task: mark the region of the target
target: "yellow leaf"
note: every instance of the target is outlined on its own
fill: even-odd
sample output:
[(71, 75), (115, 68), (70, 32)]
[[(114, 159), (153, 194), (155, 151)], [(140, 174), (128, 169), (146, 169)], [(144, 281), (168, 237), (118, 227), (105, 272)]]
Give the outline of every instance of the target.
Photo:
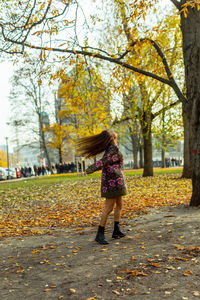
[(45, 4), (45, 3), (44, 1), (40, 7), (40, 11), (41, 10), (44, 8)]
[(120, 294), (117, 290), (112, 290), (113, 293), (117, 295), (121, 295)]
[(185, 247), (177, 244), (174, 244), (174, 245), (178, 250), (182, 250), (186, 248)]

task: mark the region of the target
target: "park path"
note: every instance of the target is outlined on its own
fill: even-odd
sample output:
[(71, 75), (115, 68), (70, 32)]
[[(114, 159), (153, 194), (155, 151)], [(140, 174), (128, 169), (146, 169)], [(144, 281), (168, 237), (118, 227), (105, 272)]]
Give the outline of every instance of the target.
[(5, 238), (0, 241), (0, 299), (5, 300), (70, 299), (84, 300), (89, 299), (103, 299), (107, 300), (114, 299), (180, 299), (187, 300), (200, 298), (200, 245), (199, 241), (200, 223), (200, 210), (183, 206), (177, 207), (168, 207), (150, 210), (149, 214), (138, 216), (130, 220), (124, 219), (124, 231), (128, 232), (125, 238), (118, 240), (111, 240), (112, 224), (108, 223), (106, 237), (111, 244), (102, 246), (94, 242), (96, 228), (92, 227), (81, 230), (64, 228), (53, 230), (53, 235), (43, 235), (39, 236)]

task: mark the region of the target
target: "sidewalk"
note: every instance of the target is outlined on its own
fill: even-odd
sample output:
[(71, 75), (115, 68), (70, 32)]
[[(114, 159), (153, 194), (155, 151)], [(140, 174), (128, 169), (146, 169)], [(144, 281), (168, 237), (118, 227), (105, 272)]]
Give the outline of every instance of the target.
[(127, 236), (119, 240), (111, 240), (112, 224), (107, 227), (106, 237), (111, 244), (102, 246), (94, 242), (96, 227), (74, 229), (68, 228), (55, 229), (49, 228), (52, 234), (39, 236), (5, 238), (0, 241), (1, 272), (0, 300), (35, 300), (40, 299), (89, 300), (133, 299), (140, 300), (149, 299), (154, 300), (167, 299), (188, 300), (200, 298), (200, 253), (199, 236), (200, 226), (199, 222), (200, 216), (200, 210), (183, 206), (178, 207), (166, 207), (159, 210), (152, 209), (147, 215), (139, 216), (131, 220), (124, 220), (124, 226), (123, 231), (127, 231)]
[(0, 184), (4, 183), (15, 182), (20, 181), (24, 181), (36, 178), (39, 178), (43, 176), (32, 176), (30, 177), (23, 177), (14, 179), (0, 180)]

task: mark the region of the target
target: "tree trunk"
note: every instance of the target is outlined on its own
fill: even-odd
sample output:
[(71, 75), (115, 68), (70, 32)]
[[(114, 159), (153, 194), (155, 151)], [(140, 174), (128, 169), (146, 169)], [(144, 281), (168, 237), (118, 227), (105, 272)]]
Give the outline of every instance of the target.
[(134, 161), (133, 167), (134, 169), (138, 169), (138, 151), (139, 150), (135, 149), (133, 151), (133, 163)]
[[(192, 155), (193, 168), (192, 169), (192, 189), (193, 187), (192, 196), (190, 202), (190, 206), (199, 206), (200, 204), (200, 103), (199, 98), (194, 104), (192, 117), (191, 126), (192, 124), (191, 128), (192, 136), (191, 134), (193, 148)], [(198, 105), (198, 107), (195, 106)]]
[(187, 108), (183, 106), (182, 113), (184, 129), (184, 157), (183, 172), (182, 177), (185, 178), (192, 178), (192, 163), (191, 165), (192, 156), (191, 158), (192, 150), (190, 136), (190, 120), (187, 113), (186, 109)]
[(143, 147), (140, 143), (139, 152), (139, 156), (140, 158), (139, 163), (139, 167), (142, 168), (144, 167), (143, 156)]
[(143, 117), (143, 119), (141, 123), (142, 132), (143, 136), (144, 152), (144, 165), (143, 176), (145, 177), (149, 176), (153, 176), (153, 169), (152, 150), (152, 141), (151, 122), (151, 111), (149, 110), (146, 112), (144, 112)]
[(144, 167), (143, 176), (145, 177), (149, 176), (153, 176), (153, 168), (152, 151), (152, 136), (150, 131), (146, 132), (145, 131), (143, 135), (144, 143)]
[(62, 163), (63, 162), (62, 159), (62, 150), (60, 146), (58, 150), (59, 154), (59, 162)]
[(50, 159), (48, 151), (46, 144), (44, 132), (42, 129), (41, 136), (42, 140), (42, 144), (44, 152), (45, 155), (47, 159), (47, 163), (49, 168), (51, 172), (52, 175), (53, 173), (53, 172)]
[(139, 145), (138, 138), (138, 134), (137, 132), (133, 132), (131, 135), (132, 148), (133, 158), (133, 167), (134, 169), (138, 169), (138, 151)]
[[(199, 77), (200, 69), (200, 12), (196, 6), (193, 8), (188, 7), (187, 19), (182, 12), (181, 15), (181, 27), (183, 38), (183, 51), (185, 70), (185, 76), (187, 99), (188, 99), (187, 114), (190, 121), (190, 132), (189, 132), (191, 140), (192, 150), (191, 158), (192, 166), (192, 187), (193, 187), (191, 200), (190, 203), (191, 206), (200, 206), (200, 75)], [(185, 4), (188, 1), (184, 0), (181, 0), (181, 5)]]
[(162, 168), (166, 168), (165, 154), (165, 150), (162, 148), (161, 154)]

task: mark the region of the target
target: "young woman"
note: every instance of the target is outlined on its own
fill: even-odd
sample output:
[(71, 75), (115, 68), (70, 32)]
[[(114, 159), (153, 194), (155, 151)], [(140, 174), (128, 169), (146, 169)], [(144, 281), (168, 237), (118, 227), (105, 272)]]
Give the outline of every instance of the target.
[(98, 170), (102, 169), (101, 188), (101, 196), (106, 198), (104, 211), (103, 211), (95, 240), (101, 244), (108, 244), (105, 238), (104, 233), (105, 228), (107, 220), (109, 215), (113, 210), (115, 205), (114, 216), (114, 230), (112, 236), (114, 238), (121, 238), (126, 235), (120, 231), (119, 224), (121, 215), (122, 205), (122, 196), (126, 195), (127, 191), (124, 177), (123, 172), (123, 157), (117, 146), (117, 135), (114, 131), (108, 130), (104, 130), (99, 134), (82, 138), (77, 141), (76, 145), (79, 153), (87, 158), (95, 157), (98, 154), (105, 152), (102, 158), (91, 165), (87, 168), (85, 174), (90, 174)]

